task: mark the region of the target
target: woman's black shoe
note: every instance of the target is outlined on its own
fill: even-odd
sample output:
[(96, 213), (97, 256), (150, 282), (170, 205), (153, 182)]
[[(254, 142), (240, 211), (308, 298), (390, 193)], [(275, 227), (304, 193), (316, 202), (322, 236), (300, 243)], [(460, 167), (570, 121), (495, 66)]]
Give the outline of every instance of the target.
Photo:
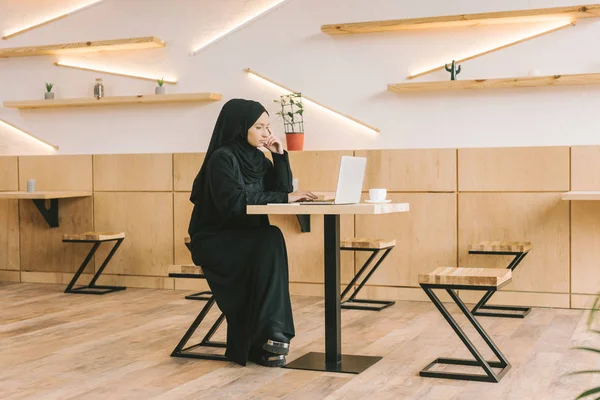
[(252, 347), (250, 351), (249, 356), (249, 360), (257, 364), (267, 367), (282, 367), (286, 365), (286, 359), (285, 355), (272, 353), (259, 348)]
[(265, 344), (261, 347), (268, 352), (269, 352), (281, 355), (289, 355), (289, 348), (290, 344), (289, 340), (286, 336), (281, 333), (271, 333)]

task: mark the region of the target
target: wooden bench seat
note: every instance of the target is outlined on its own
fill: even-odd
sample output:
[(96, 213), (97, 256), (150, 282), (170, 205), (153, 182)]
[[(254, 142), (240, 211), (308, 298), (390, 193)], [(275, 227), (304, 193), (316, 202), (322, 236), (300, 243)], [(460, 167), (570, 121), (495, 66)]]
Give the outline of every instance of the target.
[(181, 275), (195, 275), (201, 278), (205, 276), (203, 272), (202, 267), (191, 264), (186, 264), (184, 265), (171, 265), (168, 270), (169, 276), (174, 275), (172, 276)]
[[(370, 256), (343, 291), (340, 297), (341, 301), (341, 308), (346, 309), (380, 311), (395, 304), (395, 301), (385, 300), (380, 300), (358, 299), (356, 297), (360, 291), (368, 281), (395, 246), (396, 242), (394, 239), (358, 238), (351, 237), (340, 242), (340, 250), (345, 251), (351, 251), (372, 252)], [(372, 268), (359, 283), (359, 280), (369, 267), (377, 258), (380, 253), (383, 253), (374, 264)], [(357, 286), (347, 299), (344, 299), (357, 284)]]
[[(90, 294), (99, 295), (125, 290), (127, 287), (119, 286), (97, 285), (97, 281), (125, 238), (125, 232), (89, 232), (74, 234), (63, 234), (63, 242), (70, 243), (84, 243), (82, 244), (94, 243), (88, 254), (82, 263), (65, 290), (65, 293)], [(96, 272), (88, 285), (75, 287), (79, 278), (94, 255), (103, 242), (114, 242), (114, 245)]]
[[(427, 274), (419, 274), (419, 283), (429, 298), (468, 350), (472, 357), (468, 359), (448, 358), (440, 357), (429, 363), (418, 375), (426, 377), (498, 383), (511, 367), (506, 358), (458, 295), (458, 291), (485, 290), (489, 293), (493, 293), (511, 280), (512, 273), (511, 269), (485, 268), (445, 268), (441, 267)], [(434, 291), (444, 289), (461, 311), (498, 361), (485, 359), (481, 352), (475, 346), (475, 342), (470, 339), (466, 333)], [(476, 374), (450, 371), (449, 368), (456, 365), (472, 367), (479, 367), (483, 373)], [(444, 365), (444, 370), (434, 367)], [(449, 352), (456, 351), (452, 347)]]
[[(514, 271), (517, 267), (529, 253), (532, 248), (532, 242), (492, 241), (483, 241), (476, 244), (469, 245), (468, 249), (468, 253), (478, 255), (503, 256), (510, 255), (514, 256), (513, 260), (505, 267), (510, 271)], [(529, 307), (515, 306), (489, 305), (487, 304), (493, 295), (493, 291), (488, 291), (474, 307), (472, 310), (473, 315), (482, 316), (506, 318), (524, 318), (532, 310)]]
[(70, 234), (63, 234), (63, 241), (97, 241), (99, 242), (123, 239), (126, 237), (124, 232), (113, 233), (115, 232), (84, 232), (86, 233)]
[(521, 242), (499, 241), (483, 241), (476, 244), (471, 244), (467, 247), (469, 252), (501, 252), (520, 253), (529, 252), (532, 248), (531, 242)]
[(393, 239), (357, 238), (348, 238), (341, 241), (340, 246), (343, 248), (349, 248), (372, 249), (384, 249), (393, 247), (396, 245), (396, 241)]
[(499, 287), (510, 281), (512, 276), (512, 271), (509, 269), (487, 268), (448, 268), (440, 267), (429, 273), (419, 275), (419, 283), (429, 285), (446, 285), (469, 286), (476, 286)]

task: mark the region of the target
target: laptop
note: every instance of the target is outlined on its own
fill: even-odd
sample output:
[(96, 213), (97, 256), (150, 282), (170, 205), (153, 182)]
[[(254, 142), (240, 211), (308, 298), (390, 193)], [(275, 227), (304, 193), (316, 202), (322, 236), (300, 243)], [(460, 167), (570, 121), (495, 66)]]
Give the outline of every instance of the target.
[(355, 204), (360, 203), (366, 165), (366, 158), (358, 157), (343, 156), (341, 160), (337, 186), (334, 200), (302, 202), (292, 203), (294, 204), (310, 205), (339, 204)]

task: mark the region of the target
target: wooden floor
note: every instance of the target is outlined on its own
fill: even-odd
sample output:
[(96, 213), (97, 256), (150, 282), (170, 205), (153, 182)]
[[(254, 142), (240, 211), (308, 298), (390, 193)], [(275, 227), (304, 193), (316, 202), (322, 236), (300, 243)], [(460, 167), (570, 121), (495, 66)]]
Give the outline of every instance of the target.
[[(586, 332), (585, 312), (574, 310), (536, 309), (524, 320), (481, 318), (482, 323), (514, 366), (499, 384), (442, 380), (418, 377), (419, 370), (438, 356), (468, 357), (467, 351), (432, 305), (428, 303), (401, 302), (382, 312), (343, 310), (343, 350), (348, 353), (385, 356), (382, 360), (361, 375), (349, 375), (266, 368), (251, 364), (245, 368), (228, 362), (174, 359), (168, 356), (204, 303), (182, 299), (186, 292), (167, 290), (132, 289), (103, 296), (65, 295), (61, 286), (34, 284), (0, 284), (0, 399), (217, 399), (366, 399), (486, 399), (574, 399), (576, 395), (598, 383), (598, 375), (564, 376), (570, 371), (600, 367), (600, 356), (570, 349), (575, 346), (599, 346), (598, 336)], [(294, 297), (293, 304), (297, 335), (289, 361), (307, 352), (323, 350), (323, 301), (316, 297)]]

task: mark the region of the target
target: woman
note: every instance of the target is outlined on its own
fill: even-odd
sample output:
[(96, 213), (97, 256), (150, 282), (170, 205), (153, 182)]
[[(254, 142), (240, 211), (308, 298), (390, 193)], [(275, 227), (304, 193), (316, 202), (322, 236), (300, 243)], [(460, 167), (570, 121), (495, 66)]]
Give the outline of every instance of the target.
[[(219, 307), (224, 312), (228, 324), (226, 357), (244, 366), (248, 360), (267, 366), (284, 366), (290, 343), (295, 334), (289, 292), (287, 252), (283, 235), (277, 227), (271, 226), (267, 216), (247, 215), (245, 206), (272, 203), (283, 203), (314, 199), (311, 193), (292, 193), (292, 175), (287, 155), (280, 139), (270, 133), (268, 113), (260, 103), (235, 98), (225, 104), (217, 120), (204, 162), (194, 182), (190, 199), (194, 206), (189, 228), (193, 262), (202, 266), (207, 280)], [(265, 148), (272, 153), (273, 164), (267, 159), (259, 148)]]

